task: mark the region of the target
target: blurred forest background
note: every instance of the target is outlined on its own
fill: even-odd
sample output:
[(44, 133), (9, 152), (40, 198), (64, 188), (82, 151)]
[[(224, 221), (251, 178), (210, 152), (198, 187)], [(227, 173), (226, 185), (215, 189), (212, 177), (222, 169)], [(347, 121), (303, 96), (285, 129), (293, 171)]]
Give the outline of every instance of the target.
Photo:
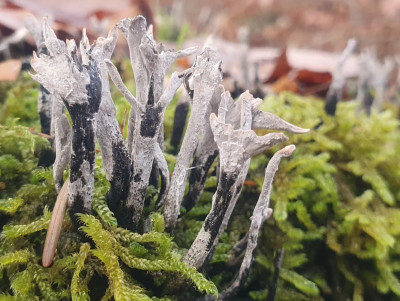
[[(357, 52), (368, 50), (373, 51), (379, 61), (389, 57), (395, 60), (399, 52), (399, 41), (397, 34), (400, 30), (400, 2), (396, 0), (356, 0), (352, 1), (338, 0), (305, 1), (287, 0), (248, 0), (244, 1), (226, 0), (217, 1), (149, 0), (117, 0), (113, 1), (95, 0), (82, 2), (77, 0), (65, 2), (49, 0), (1, 0), (0, 5), (0, 61), (29, 54), (34, 48), (33, 39), (29, 36), (23, 25), (23, 18), (28, 12), (40, 17), (49, 15), (60, 39), (73, 38), (80, 40), (82, 27), (87, 28), (89, 38), (93, 39), (99, 35), (105, 36), (110, 28), (122, 18), (142, 14), (155, 26), (158, 38), (162, 41), (168, 41), (179, 48), (183, 42), (201, 44), (211, 34), (216, 38), (224, 41), (215, 42), (223, 52), (224, 71), (232, 75), (240, 82), (242, 77), (236, 69), (240, 40), (240, 31), (245, 32), (244, 40), (250, 48), (247, 59), (251, 65), (257, 64), (260, 82), (268, 81), (281, 50), (287, 48), (289, 64), (294, 68), (322, 72), (332, 72), (336, 64), (337, 56), (345, 47), (348, 39), (355, 38), (358, 43)], [(357, 76), (357, 63), (350, 59), (345, 73), (349, 76)], [(329, 76), (310, 81), (325, 82), (330, 80)], [(397, 68), (393, 68), (391, 83), (395, 81)], [(5, 74), (0, 69), (0, 78), (10, 76)], [(252, 70), (249, 77), (254, 77)]]

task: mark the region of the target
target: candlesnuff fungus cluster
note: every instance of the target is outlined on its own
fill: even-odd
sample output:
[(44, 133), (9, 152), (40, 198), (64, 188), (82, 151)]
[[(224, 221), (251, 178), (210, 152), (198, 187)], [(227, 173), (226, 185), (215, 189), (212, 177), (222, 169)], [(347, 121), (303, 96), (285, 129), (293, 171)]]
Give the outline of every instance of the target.
[[(258, 137), (252, 129), (284, 130), (295, 133), (304, 133), (308, 131), (290, 124), (270, 113), (261, 112), (258, 108), (262, 101), (245, 92), (235, 102), (220, 84), (222, 80), (221, 61), (216, 51), (206, 47), (197, 57), (192, 67), (180, 73), (174, 72), (164, 90), (164, 79), (167, 71), (176, 59), (194, 54), (198, 48), (190, 48), (175, 52), (154, 41), (151, 27), (147, 29), (146, 20), (141, 16), (121, 20), (106, 38), (98, 38), (91, 46), (84, 31), (79, 47), (71, 40), (65, 43), (57, 39), (47, 20), (43, 21), (43, 40), (48, 53), (34, 54), (32, 65), (35, 73), (31, 76), (53, 95), (51, 126), (54, 130), (56, 157), (54, 165), (54, 178), (57, 189), (61, 189), (63, 172), (70, 163), (68, 212), (76, 228), (82, 223), (76, 213), (91, 213), (94, 183), (95, 139), (99, 143), (105, 172), (110, 185), (106, 198), (109, 208), (115, 213), (119, 224), (131, 230), (141, 232), (141, 225), (146, 217), (142, 214), (151, 172), (154, 167), (161, 177), (162, 187), (157, 208), (163, 208), (166, 227), (172, 231), (178, 219), (189, 171), (193, 169), (189, 180), (190, 190), (184, 203), (189, 209), (194, 206), (203, 190), (206, 176), (211, 165), (219, 154), (220, 167), (218, 186), (212, 200), (212, 208), (196, 238), (183, 261), (199, 269), (204, 268), (211, 259), (218, 241), (226, 226), (240, 194), (248, 170), (251, 157), (279, 143), (287, 141), (287, 137), (281, 133), (271, 133)], [(191, 101), (192, 110), (187, 128), (171, 179), (163, 152), (163, 113), (183, 81)], [(276, 153), (267, 166), (264, 186), (253, 215), (245, 259), (238, 278), (226, 292), (227, 296), (233, 294), (244, 281), (251, 263), (261, 223), (273, 213), (268, 204), (272, 180), (281, 158), (290, 156), (295, 146), (288, 146)], [(116, 68), (110, 60), (116, 44), (118, 28), (122, 32), (128, 43), (131, 63), (136, 83), (136, 97), (127, 89)], [(108, 75), (131, 106), (126, 141), (122, 136), (115, 115), (115, 109), (109, 88)], [(67, 109), (72, 121), (72, 130), (63, 111), (63, 105)]]

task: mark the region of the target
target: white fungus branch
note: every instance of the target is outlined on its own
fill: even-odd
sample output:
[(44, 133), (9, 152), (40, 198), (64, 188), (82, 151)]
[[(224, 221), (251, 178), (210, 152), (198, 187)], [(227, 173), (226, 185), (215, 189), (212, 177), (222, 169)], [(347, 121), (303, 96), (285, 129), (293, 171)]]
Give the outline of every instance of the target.
[(265, 220), (271, 216), (272, 210), (269, 206), (271, 189), (274, 176), (279, 166), (279, 164), (282, 158), (289, 157), (295, 149), (295, 145), (289, 145), (274, 154), (270, 160), (266, 168), (264, 182), (261, 193), (254, 209), (251, 219), (251, 223), (249, 231), (247, 246), (244, 258), (237, 276), (229, 288), (225, 289), (219, 296), (220, 300), (224, 300), (236, 294), (246, 281), (250, 268), (254, 258), (254, 251), (257, 245), (258, 237), (261, 227)]
[(186, 181), (191, 160), (199, 139), (204, 131), (205, 115), (210, 101), (216, 88), (222, 80), (221, 67), (221, 62), (216, 52), (206, 47), (204, 52), (196, 58), (195, 64), (193, 68), (193, 78), (194, 92), (192, 110), (188, 125), (177, 160), (168, 190), (165, 197), (165, 204), (164, 215), (166, 226), (170, 228), (174, 227), (179, 214), (180, 206), (182, 201), (185, 188), (184, 184)]

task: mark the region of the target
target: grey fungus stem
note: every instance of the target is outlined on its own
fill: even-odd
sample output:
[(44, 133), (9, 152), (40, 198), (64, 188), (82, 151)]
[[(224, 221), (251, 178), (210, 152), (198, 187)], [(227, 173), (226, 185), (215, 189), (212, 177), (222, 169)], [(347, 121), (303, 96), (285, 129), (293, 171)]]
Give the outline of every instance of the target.
[(295, 145), (290, 145), (276, 152), (270, 160), (265, 170), (265, 175), (263, 187), (253, 212), (249, 232), (247, 245), (245, 253), (239, 272), (232, 284), (219, 295), (220, 301), (234, 296), (244, 284), (248, 276), (254, 257), (254, 251), (257, 246), (258, 236), (264, 221), (272, 215), (272, 210), (269, 206), (273, 179), (275, 174), (278, 169), (281, 159), (291, 156), (291, 155), (295, 149)]
[(133, 108), (138, 109), (140, 108), (139, 104), (136, 99), (132, 94), (127, 88), (123, 82), (117, 69), (113, 63), (108, 59), (105, 59), (104, 61), (108, 69), (109, 74), (111, 79), (115, 85), (129, 103), (130, 103)]
[(175, 226), (179, 214), (180, 206), (182, 202), (185, 188), (185, 183), (187, 178), (191, 160), (199, 140), (203, 133), (206, 120), (206, 114), (208, 106), (216, 88), (222, 80), (221, 65), (221, 61), (216, 52), (207, 47), (202, 54), (197, 57), (193, 69), (192, 78), (193, 76), (193, 87), (194, 93), (193, 98), (192, 113), (189, 119), (188, 125), (176, 163), (168, 190), (165, 196), (165, 203), (164, 216), (167, 229)]
[[(53, 95), (42, 85), (40, 85), (38, 100), (38, 110), (41, 126), (41, 131), (42, 133), (50, 135), (51, 130), (52, 110)], [(31, 16), (27, 16), (24, 20), (25, 26), (33, 37), (37, 48), (37, 54), (39, 55), (48, 53), (48, 51), (45, 44), (43, 32), (43, 26), (35, 17)]]
[(70, 159), (71, 154), (72, 132), (68, 119), (63, 112), (64, 106), (61, 99), (54, 95), (53, 103), (52, 118), (52, 128), (54, 128), (54, 131), (52, 135), (54, 138), (54, 148), (56, 156), (55, 161), (53, 165), (53, 177), (55, 185), (57, 192), (59, 192), (63, 184), (63, 172), (67, 169)]
[(341, 100), (343, 87), (346, 79), (343, 72), (344, 65), (352, 53), (354, 52), (357, 45), (357, 41), (353, 38), (349, 39), (346, 47), (342, 53), (336, 65), (335, 72), (334, 70), (333, 75), (332, 82), (327, 93), (325, 101), (325, 106), (324, 108), (327, 114), (334, 116), (336, 111), (336, 107), (339, 100)]
[[(178, 88), (182, 84), (183, 77), (177, 73), (174, 73), (167, 88), (157, 102), (155, 102), (152, 88), (153, 81), (150, 82), (149, 95), (149, 99), (144, 111), (137, 117), (137, 127), (138, 131), (133, 146), (132, 159), (133, 157), (133, 174), (126, 206), (132, 214), (131, 223), (129, 227), (136, 228), (142, 213), (144, 203), (144, 199), (156, 153), (156, 149), (159, 148), (157, 138), (166, 108)], [(166, 164), (164, 156), (158, 155), (156, 161), (159, 168), (165, 169)]]
[[(96, 137), (101, 149), (102, 160), (107, 179), (110, 183), (110, 188), (106, 196), (106, 200), (109, 207), (119, 218), (119, 211), (121, 203), (125, 201), (128, 195), (129, 185), (132, 169), (132, 165), (116, 116), (116, 111), (113, 100), (111, 96), (108, 77), (109, 68), (107, 62), (111, 57), (117, 41), (118, 33), (115, 27), (110, 32), (107, 38), (98, 38), (95, 43), (91, 52), (93, 58), (98, 65), (101, 75), (102, 91), (101, 95), (102, 99), (96, 119)], [(90, 47), (86, 38), (86, 46), (81, 42), (82, 47)]]

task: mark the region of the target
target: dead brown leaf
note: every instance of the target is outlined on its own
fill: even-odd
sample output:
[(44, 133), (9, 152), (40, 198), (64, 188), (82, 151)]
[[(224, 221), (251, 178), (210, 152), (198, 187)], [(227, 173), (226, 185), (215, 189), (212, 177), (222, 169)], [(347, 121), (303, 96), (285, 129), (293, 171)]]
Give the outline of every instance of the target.
[(272, 89), (274, 93), (280, 93), (286, 91), (294, 93), (297, 93), (298, 91), (298, 83), (293, 79), (288, 77), (288, 76), (284, 76), (280, 78), (272, 85)]
[(300, 69), (302, 70), (297, 71), (296, 79), (302, 83), (304, 84), (311, 85), (321, 84), (326, 83), (330, 84), (332, 80), (332, 76), (330, 72), (318, 72), (305, 69)]
[(270, 83), (274, 82), (284, 76), (288, 74), (292, 69), (288, 62), (286, 52), (286, 48), (284, 48), (278, 58), (277, 58), (275, 66), (271, 74), (264, 82), (265, 83)]

